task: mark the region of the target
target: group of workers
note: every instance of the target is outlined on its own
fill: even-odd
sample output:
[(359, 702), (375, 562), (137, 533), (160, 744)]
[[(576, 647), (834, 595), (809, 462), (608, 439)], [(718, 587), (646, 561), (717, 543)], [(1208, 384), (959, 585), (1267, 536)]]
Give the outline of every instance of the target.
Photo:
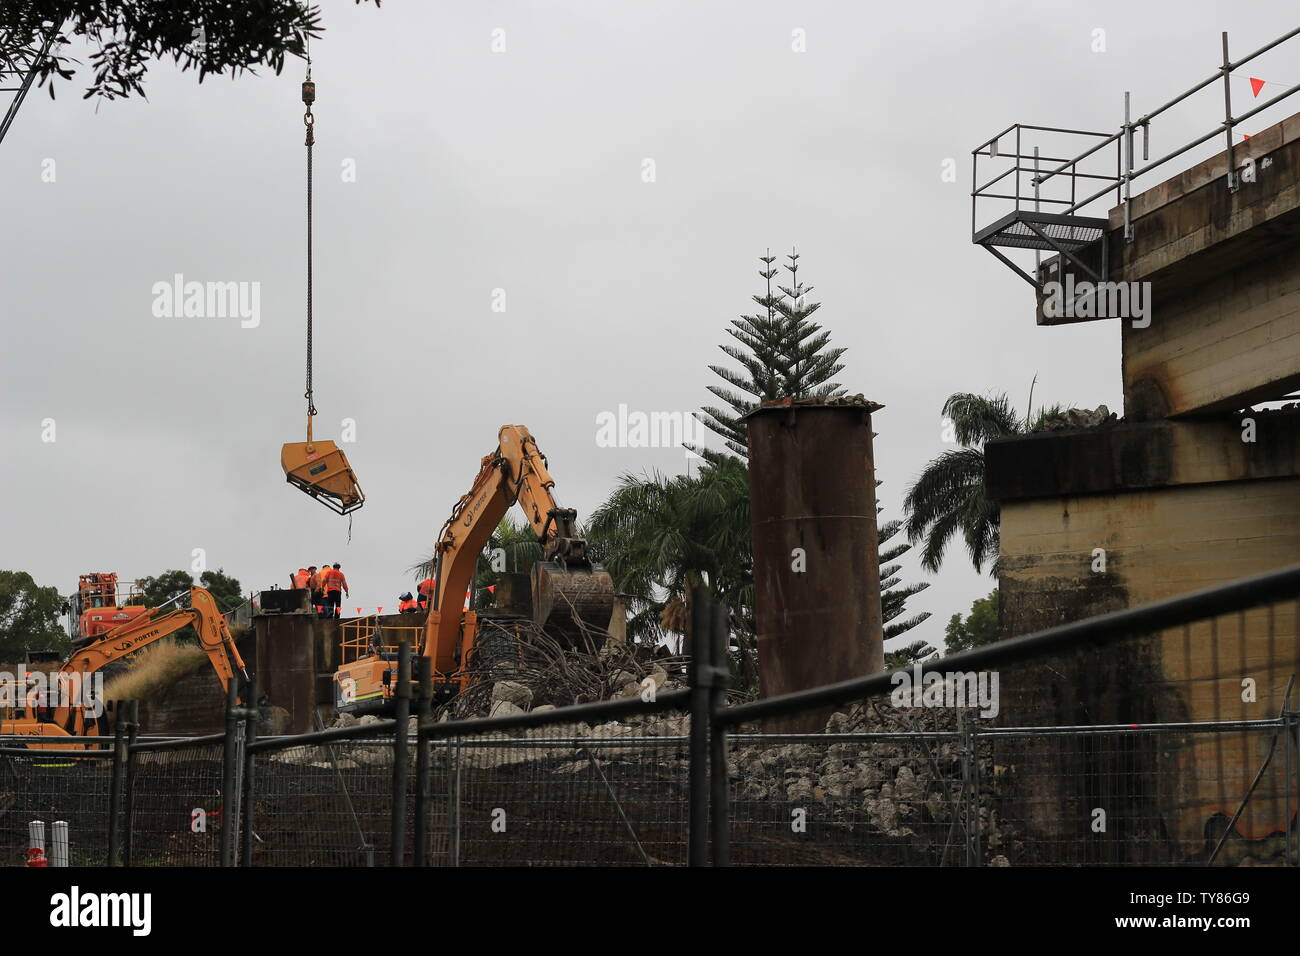
[[(350, 595), (347, 579), (341, 570), (340, 563), (322, 565), (319, 571), (316, 566), (301, 568), (291, 575), (292, 587), (310, 590), (314, 607), (320, 618), (339, 618), (341, 614), (341, 602), (344, 595)], [(408, 591), (399, 596), (398, 611), (403, 614), (427, 611), (434, 586), (434, 578), (428, 577), (417, 585), (418, 596)]]
[(316, 565), (302, 568), (290, 576), (294, 588), (307, 589), (311, 592), (312, 604), (320, 618), (338, 618), (341, 614), (341, 602), (344, 595), (350, 595), (347, 579), (341, 570), (341, 564), (336, 562), (331, 566), (324, 563), (318, 572)]

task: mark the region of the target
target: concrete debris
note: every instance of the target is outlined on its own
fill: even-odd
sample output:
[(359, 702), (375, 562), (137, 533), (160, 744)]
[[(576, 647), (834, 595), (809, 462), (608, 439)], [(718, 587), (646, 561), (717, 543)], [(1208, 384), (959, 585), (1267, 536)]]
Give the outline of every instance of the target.
[(525, 713), (524, 708), (506, 699), (495, 699), (489, 712), (489, 717), (494, 718), (510, 717)]
[(273, 762), (295, 766), (311, 766), (329, 759), (328, 751), (324, 747), (310, 746), (300, 746), (272, 752), (270, 759)]
[[(815, 743), (737, 743), (728, 764), (742, 801), (781, 801), (804, 807), (824, 821), (860, 825), (865, 814), (867, 827), (879, 835), (914, 846), (919, 852), (932, 852), (935, 832), (947, 833), (958, 810), (951, 796), (962, 776), (961, 754), (951, 741), (911, 739)], [(957, 712), (930, 708), (900, 709), (872, 702), (830, 715), (825, 732), (836, 734), (896, 733), (902, 731), (954, 732), (957, 728)], [(1022, 848), (1016, 834), (1005, 827), (993, 810), (988, 793), (982, 793), (979, 811), (981, 833), (990, 846), (1012, 854)], [(992, 777), (991, 760), (982, 757), (978, 773)]]
[(1065, 410), (1058, 415), (1045, 421), (1040, 430), (1046, 431), (1079, 428), (1092, 428), (1117, 421), (1117, 415), (1111, 412), (1106, 405), (1102, 404), (1095, 409), (1085, 409), (1073, 408)]
[(524, 684), (512, 681), (497, 681), (492, 687), (492, 701), (497, 702), (507, 702), (513, 704), (522, 711), (526, 711), (533, 702), (533, 691)]
[(371, 767), (391, 767), (393, 762), (393, 753), (392, 748), (383, 744), (365, 743), (359, 743), (347, 748), (346, 752), (347, 758), (361, 765)]
[(866, 398), (860, 393), (856, 394), (825, 397), (815, 397), (799, 398), (783, 397), (767, 401), (761, 404), (760, 409), (836, 406), (861, 407), (869, 412), (885, 407)]

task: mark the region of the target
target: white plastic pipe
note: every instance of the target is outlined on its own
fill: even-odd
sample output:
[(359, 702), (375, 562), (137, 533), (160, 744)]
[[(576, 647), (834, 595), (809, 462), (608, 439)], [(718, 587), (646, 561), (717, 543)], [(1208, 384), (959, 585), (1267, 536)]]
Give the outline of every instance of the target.
[(51, 828), (52, 843), (51, 848), (50, 863), (51, 867), (69, 867), (69, 842), (68, 823), (64, 821), (54, 821)]
[(44, 821), (37, 820), (29, 821), (29, 848), (40, 849), (44, 854), (45, 848), (45, 825)]

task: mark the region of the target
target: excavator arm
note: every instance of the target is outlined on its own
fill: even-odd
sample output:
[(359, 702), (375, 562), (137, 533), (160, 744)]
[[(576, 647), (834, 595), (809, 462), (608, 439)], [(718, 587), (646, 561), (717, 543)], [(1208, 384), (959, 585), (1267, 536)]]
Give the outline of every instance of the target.
[[(472, 583), (479, 558), (496, 527), (512, 506), (518, 503), (542, 546), (544, 559), (533, 565), (533, 619), (561, 639), (572, 623), (607, 628), (614, 605), (613, 583), (607, 572), (589, 560), (585, 541), (576, 535), (576, 512), (557, 506), (547, 462), (526, 427), (508, 424), (499, 430), (497, 448), (483, 459), (470, 490), (458, 500), (439, 534), (434, 553), (434, 585), (420, 653), (429, 659), (438, 694), (457, 692), (471, 679), (470, 664), (479, 628), (478, 611), (463, 608), (463, 597)], [(384, 709), (392, 699), (397, 667), (392, 653), (381, 649), (340, 665), (334, 676), (337, 706), (341, 713)]]
[(461, 646), (462, 596), (471, 584), (479, 556), (497, 525), (513, 504), (519, 504), (542, 546), (544, 560), (534, 568), (535, 621), (545, 624), (557, 606), (580, 609), (582, 615), (605, 627), (613, 604), (613, 587), (608, 575), (588, 560), (585, 540), (575, 535), (576, 512), (558, 506), (548, 465), (529, 430), (521, 425), (506, 425), (499, 430), (497, 450), (481, 459), (481, 467), (470, 491), (459, 500), (441, 531), (435, 551), (435, 589), (425, 633), (424, 650), (437, 674), (449, 675), (465, 664), (471, 645)]

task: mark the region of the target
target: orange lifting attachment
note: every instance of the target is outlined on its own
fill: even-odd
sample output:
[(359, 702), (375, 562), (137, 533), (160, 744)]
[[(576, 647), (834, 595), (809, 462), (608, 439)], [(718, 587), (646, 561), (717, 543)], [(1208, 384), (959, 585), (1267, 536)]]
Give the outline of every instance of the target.
[(282, 465), (288, 482), (315, 498), (340, 515), (345, 515), (361, 507), (365, 499), (345, 455), (333, 441), (314, 441), (310, 440), (311, 424), (309, 417), (308, 430), (309, 441), (301, 443), (287, 443), (282, 446)]
[(313, 313), (312, 306), (312, 195), (312, 148), (314, 144), (314, 117), (311, 110), (315, 97), (315, 86), (311, 78), (310, 55), (308, 50), (306, 79), (302, 85), (302, 99), (305, 106), (304, 122), (306, 127), (307, 167), (307, 337), (306, 368), (307, 440), (301, 443), (287, 443), (282, 446), (281, 461), (287, 481), (341, 515), (345, 515), (361, 507), (365, 499), (346, 457), (332, 440), (313, 441), (312, 425), (316, 410), (313, 399), (312, 372)]

